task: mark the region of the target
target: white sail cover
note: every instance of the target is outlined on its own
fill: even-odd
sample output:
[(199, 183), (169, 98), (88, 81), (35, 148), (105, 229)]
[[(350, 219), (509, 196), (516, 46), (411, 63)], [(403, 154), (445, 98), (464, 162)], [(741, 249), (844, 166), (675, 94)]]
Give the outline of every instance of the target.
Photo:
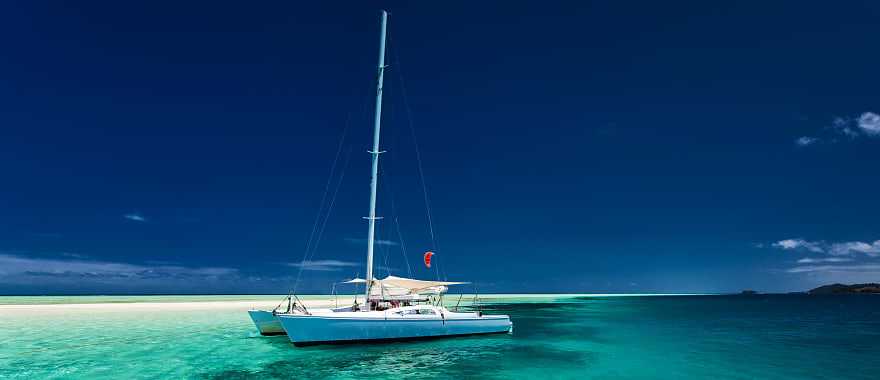
[[(382, 280), (374, 279), (371, 291), (371, 297), (392, 297), (421, 294), (439, 294), (444, 293), (449, 285), (468, 284), (466, 282), (430, 281), (405, 278), (393, 276), (389, 276)], [(360, 278), (356, 278), (345, 282), (354, 284), (365, 283), (366, 281)]]
[[(398, 288), (407, 289), (411, 291), (415, 291), (437, 287), (452, 285), (466, 284), (469, 282), (429, 281), (405, 278), (393, 276), (389, 276), (382, 280), (374, 279), (372, 283), (388, 288)], [(360, 278), (355, 278), (344, 282), (353, 284), (358, 283), (365, 283), (366, 281)]]
[(466, 284), (466, 282), (431, 281), (411, 279), (393, 276), (389, 276), (384, 279), (378, 281), (385, 287), (400, 288), (408, 289), (413, 292), (416, 292), (432, 288), (443, 287), (450, 285)]

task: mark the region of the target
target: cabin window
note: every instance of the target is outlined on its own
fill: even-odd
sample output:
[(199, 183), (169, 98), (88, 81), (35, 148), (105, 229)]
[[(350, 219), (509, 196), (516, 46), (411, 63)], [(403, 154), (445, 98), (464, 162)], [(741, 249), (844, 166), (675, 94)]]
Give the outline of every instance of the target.
[(431, 309), (419, 309), (418, 312), (418, 314), (423, 315), (435, 315), (436, 313)]

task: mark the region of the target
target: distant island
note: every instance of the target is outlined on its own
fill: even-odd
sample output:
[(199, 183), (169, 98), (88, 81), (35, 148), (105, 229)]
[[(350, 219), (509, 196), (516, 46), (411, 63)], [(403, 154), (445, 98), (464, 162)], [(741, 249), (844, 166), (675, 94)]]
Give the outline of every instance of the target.
[(815, 288), (807, 292), (810, 294), (822, 295), (827, 294), (880, 294), (880, 284), (876, 283), (855, 284), (851, 285), (841, 284), (835, 284), (827, 285)]

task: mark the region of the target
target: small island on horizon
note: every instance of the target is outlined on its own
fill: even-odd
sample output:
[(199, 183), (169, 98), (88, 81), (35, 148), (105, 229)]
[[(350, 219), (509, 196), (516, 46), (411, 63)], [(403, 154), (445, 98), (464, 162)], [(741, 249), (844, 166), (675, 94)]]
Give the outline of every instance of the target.
[[(821, 295), (855, 294), (880, 294), (880, 283), (843, 284), (837, 283), (825, 285), (806, 291), (790, 292), (784, 294), (798, 294)], [(763, 293), (750, 289), (745, 289), (738, 293), (732, 293), (735, 295), (749, 295), (772, 294), (774, 293)]]
[(810, 290), (806, 293), (814, 295), (837, 294), (880, 294), (880, 284), (876, 283), (868, 283), (847, 285), (845, 284), (836, 283), (822, 286)]

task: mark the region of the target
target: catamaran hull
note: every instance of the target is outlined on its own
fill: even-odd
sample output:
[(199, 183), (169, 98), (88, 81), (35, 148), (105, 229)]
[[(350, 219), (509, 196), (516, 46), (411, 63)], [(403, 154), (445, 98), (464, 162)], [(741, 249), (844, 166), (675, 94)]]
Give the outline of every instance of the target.
[(282, 315), (278, 317), (291, 342), (298, 346), (385, 341), (399, 341), (500, 333), (512, 332), (512, 324), (507, 316), (488, 316), (466, 319), (408, 319), (353, 318), (312, 316), (296, 316)]
[(273, 313), (269, 311), (257, 310), (250, 310), (248, 312), (253, 322), (259, 331), (261, 335), (267, 336), (278, 335), (285, 335), (286, 333), (281, 324), (277, 316)]

